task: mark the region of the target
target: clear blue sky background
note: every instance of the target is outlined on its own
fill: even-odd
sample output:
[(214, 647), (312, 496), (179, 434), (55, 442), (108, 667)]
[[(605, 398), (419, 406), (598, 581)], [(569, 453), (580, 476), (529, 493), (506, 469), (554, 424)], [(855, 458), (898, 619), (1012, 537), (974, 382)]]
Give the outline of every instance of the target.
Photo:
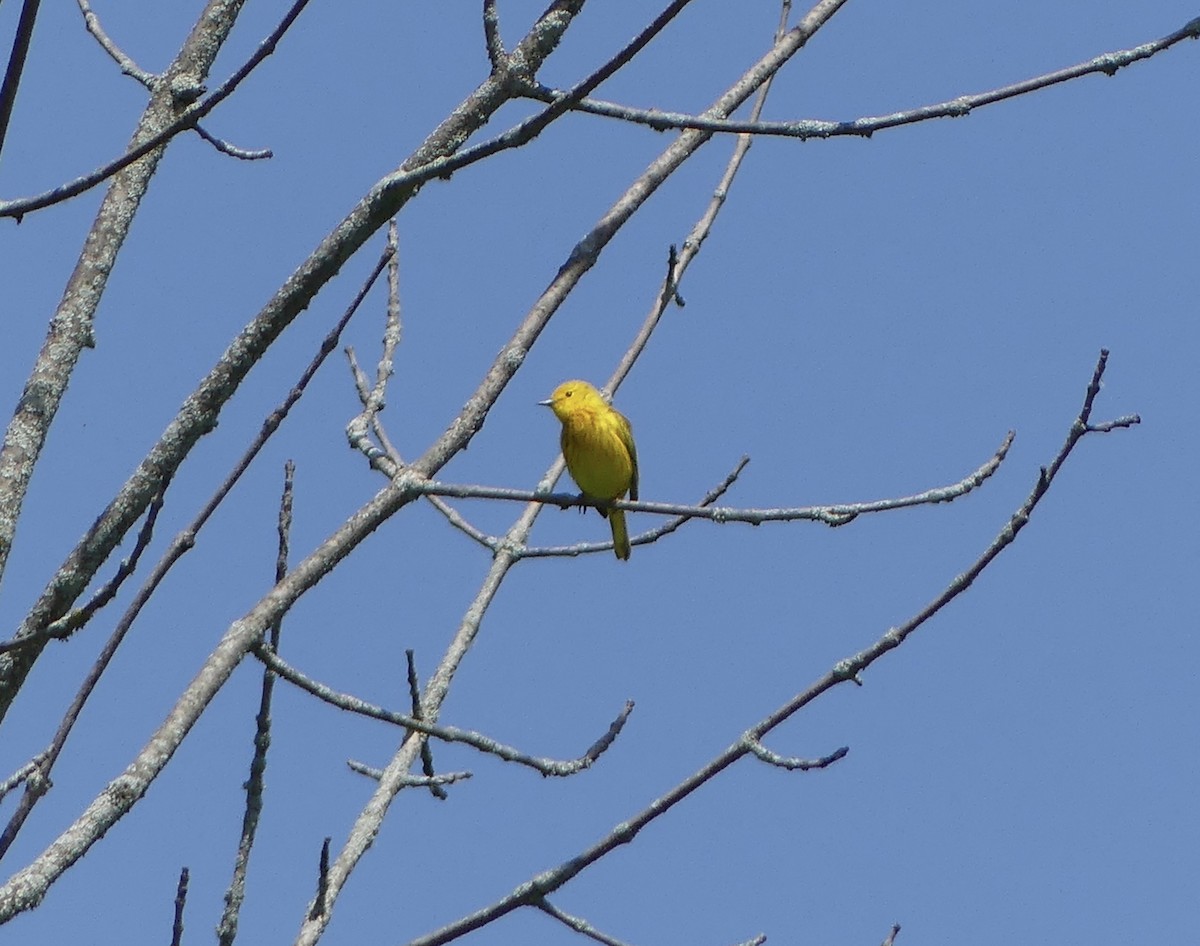
[[(573, 883), (554, 901), (631, 944), (734, 944), (762, 931), (775, 943), (876, 943), (899, 921), (901, 943), (1180, 943), (1194, 941), (1200, 833), (1197, 736), (1197, 270), (1200, 257), (1200, 46), (1190, 42), (1111, 77), (1094, 76), (973, 113), (854, 140), (757, 142), (683, 293), (615, 401), (635, 424), (645, 499), (692, 502), (750, 454), (729, 505), (801, 505), (896, 496), (959, 480), (1016, 428), (1012, 456), (988, 486), (957, 503), (863, 518), (848, 526), (694, 524), (618, 563), (611, 555), (522, 563), (508, 579), (461, 671), (442, 718), (543, 755), (580, 754), (630, 697), (638, 706), (617, 746), (589, 773), (553, 781), (460, 749), (436, 748), (440, 768), (475, 772), (445, 803), (406, 791), (338, 904), (325, 943), (402, 943), (483, 905), (586, 846), (705, 762), (788, 697), (919, 609), (977, 557), (1021, 502), (1066, 435), (1102, 346), (1113, 352), (1096, 419), (1139, 411), (1141, 428), (1085, 439), (1018, 542), (966, 594), (852, 687), (833, 691), (769, 738), (776, 752), (814, 756), (848, 744), (850, 756), (825, 772), (792, 775), (744, 760)], [(124, 250), (34, 481), (0, 599), (2, 625), (10, 630), (230, 339), (376, 179), (397, 165), (487, 72), (477, 4), (314, 3), (278, 50), (206, 126), (239, 146), (273, 148), (272, 162), (237, 163), (190, 136), (171, 146)], [(428, 186), (400, 218), (405, 335), (384, 418), (400, 449), (415, 456), (447, 427), (508, 335), (580, 237), (670, 137), (582, 115), (561, 121), (533, 144)], [(83, 718), (44, 800), (3, 867), (5, 876), (35, 857), (134, 756), (227, 627), (270, 588), (282, 462), (297, 459), (294, 553), (306, 554), (383, 485), (343, 438), (357, 401), (339, 355), (144, 614)], [(778, 79), (766, 117), (855, 119), (979, 92), (1162, 36), (1200, 12), (1185, 1), (886, 4), (853, 0)], [(165, 943), (179, 867), (191, 867), (187, 943), (208, 942), (232, 864), (260, 672), (242, 666), (142, 804), (54, 887), (41, 908), (0, 930), (0, 942)], [(333, 685), (403, 709), (405, 648), (431, 671), (489, 565), (488, 555), (422, 505), (390, 521), (287, 617), (284, 656)], [(569, 375), (604, 381), (644, 317), (664, 272), (667, 245), (681, 241), (709, 198), (733, 142), (714, 140), (626, 228), (553, 321), (467, 452), (443, 470), (443, 479), (530, 488), (556, 454), (557, 424), (534, 403)], [(321, 838), (339, 847), (372, 786), (344, 768), (347, 756), (384, 765), (398, 735), (279, 687), (265, 815), (242, 920), (242, 943), (290, 943), (313, 889)], [(70, 4), (45, 4), (0, 170), (3, 197), (32, 193), (93, 168), (123, 148), (145, 98), (99, 51)], [(700, 111), (769, 45), (777, 4), (699, 2), (600, 94), (633, 105)], [(382, 233), (314, 302), (257, 369), (172, 486), (153, 552), (189, 520), (298, 375), (383, 248)], [(0, 404), (14, 406), (100, 198), (100, 191), (0, 228)], [(49, 648), (0, 733), (0, 778), (41, 749), (132, 589), (73, 642)], [(568, 86), (642, 27), (647, 6), (630, 0), (589, 5), (542, 77)], [(147, 70), (168, 64), (200, 4), (119, 4), (98, 5), (109, 33)], [(574, 934), (529, 911), (470, 937), (478, 944), (570, 942)], [(285, 5), (250, 4), (209, 85), (240, 65)], [(547, 545), (604, 537), (600, 518), (547, 511), (533, 536)], [(346, 335), (369, 367), (377, 357), (384, 297), (377, 291)], [(474, 501), (459, 506), (480, 527), (501, 533), (521, 507)], [(540, 6), (501, 0), (504, 37), (515, 42)], [(0, 9), (0, 35), (9, 35), (18, 6)]]

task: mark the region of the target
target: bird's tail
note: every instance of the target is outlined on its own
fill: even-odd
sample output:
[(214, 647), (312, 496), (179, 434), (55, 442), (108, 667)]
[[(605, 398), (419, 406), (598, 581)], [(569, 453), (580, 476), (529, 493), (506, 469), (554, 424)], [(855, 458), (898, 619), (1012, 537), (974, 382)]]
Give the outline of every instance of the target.
[(626, 526), (624, 510), (609, 510), (608, 515), (614, 546), (614, 552), (619, 560), (629, 560), (631, 549)]

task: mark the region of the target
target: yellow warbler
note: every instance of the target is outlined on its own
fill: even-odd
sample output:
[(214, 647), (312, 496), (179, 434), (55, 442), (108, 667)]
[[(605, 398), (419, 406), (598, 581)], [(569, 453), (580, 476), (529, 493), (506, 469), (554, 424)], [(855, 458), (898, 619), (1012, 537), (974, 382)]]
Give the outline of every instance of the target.
[[(559, 385), (548, 400), (538, 403), (551, 408), (562, 424), (560, 444), (570, 475), (587, 499), (606, 501), (622, 498), (628, 493), (630, 499), (638, 499), (638, 470), (636, 450), (629, 421), (606, 402), (598, 390), (586, 381), (572, 380)], [(630, 557), (630, 545), (623, 510), (607, 510), (598, 506), (599, 513), (609, 519), (617, 559), (626, 560)]]

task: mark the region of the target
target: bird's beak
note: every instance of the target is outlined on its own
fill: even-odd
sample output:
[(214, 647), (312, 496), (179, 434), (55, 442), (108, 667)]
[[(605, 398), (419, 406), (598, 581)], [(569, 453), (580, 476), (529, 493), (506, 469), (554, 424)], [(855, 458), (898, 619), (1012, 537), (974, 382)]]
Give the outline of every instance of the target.
[(552, 399), (548, 399), (541, 401), (537, 402), (539, 406), (544, 406), (551, 407), (553, 403)]

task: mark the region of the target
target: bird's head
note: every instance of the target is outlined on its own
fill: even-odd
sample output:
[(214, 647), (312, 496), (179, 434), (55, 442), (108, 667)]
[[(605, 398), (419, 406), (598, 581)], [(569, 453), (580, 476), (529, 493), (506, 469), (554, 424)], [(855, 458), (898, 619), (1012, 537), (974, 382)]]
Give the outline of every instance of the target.
[(543, 406), (549, 406), (560, 420), (580, 412), (593, 411), (606, 405), (602, 395), (594, 386), (583, 380), (570, 380), (559, 385), (548, 400), (538, 402)]

